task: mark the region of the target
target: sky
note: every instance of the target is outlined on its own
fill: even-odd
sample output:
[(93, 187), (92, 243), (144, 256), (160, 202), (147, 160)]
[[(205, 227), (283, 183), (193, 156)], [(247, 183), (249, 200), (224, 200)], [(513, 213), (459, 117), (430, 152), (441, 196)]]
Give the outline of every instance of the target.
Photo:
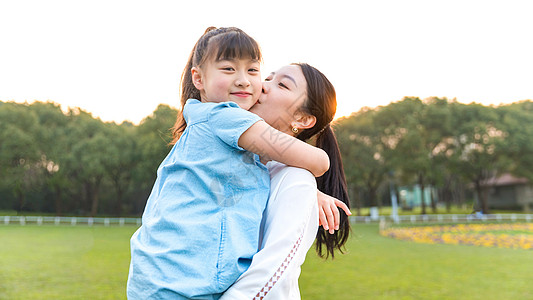
[(181, 1), (125, 1), (121, 0), (63, 1), (14, 1), (0, 0), (0, 101), (32, 102), (36, 101), (51, 101), (61, 104), (62, 108), (79, 107), (106, 121), (120, 122), (127, 120), (137, 123), (153, 112), (160, 103), (179, 107), (179, 79), (193, 45), (208, 26), (237, 26), (257, 40), (263, 52), (262, 78), (291, 62), (306, 62), (318, 68), (327, 76), (336, 88), (338, 105), (336, 117), (345, 116), (365, 106), (374, 107), (401, 100), (404, 96), (455, 98), (462, 103), (502, 104), (533, 98), (533, 1), (450, 0), (446, 1), (381, 0), (365, 1)]

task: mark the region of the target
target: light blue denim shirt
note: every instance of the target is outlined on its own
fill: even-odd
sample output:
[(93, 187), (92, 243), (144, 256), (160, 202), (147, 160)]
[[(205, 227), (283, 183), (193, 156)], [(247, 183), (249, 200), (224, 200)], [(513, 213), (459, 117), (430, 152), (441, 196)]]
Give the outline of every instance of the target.
[(183, 111), (187, 126), (181, 137), (158, 168), (156, 181), (147, 202), (142, 218), (142, 225), (131, 238), (131, 261), (127, 289), (128, 299), (217, 299), (249, 267), (253, 255), (257, 252), (260, 221), (269, 195), (270, 181), (268, 170), (259, 160), (258, 156), (239, 147), (238, 140), (242, 133), (261, 118), (254, 114), (240, 108), (234, 102), (204, 103), (194, 99), (188, 99)]

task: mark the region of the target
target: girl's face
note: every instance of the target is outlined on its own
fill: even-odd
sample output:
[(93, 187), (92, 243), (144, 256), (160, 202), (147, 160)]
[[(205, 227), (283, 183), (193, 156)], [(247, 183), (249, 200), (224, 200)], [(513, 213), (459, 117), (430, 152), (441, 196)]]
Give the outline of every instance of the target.
[(248, 110), (251, 106), (255, 104), (261, 93), (260, 63), (252, 59), (232, 59), (230, 60), (208, 61), (200, 68), (195, 67), (192, 69), (193, 81), (196, 87), (200, 92), (202, 102), (220, 102), (233, 101), (242, 108)]
[(270, 125), (280, 131), (291, 134), (291, 122), (295, 121), (295, 116), (301, 106), (302, 107), (307, 96), (307, 83), (300, 67), (296, 65), (288, 65), (269, 75), (263, 83), (263, 90), (256, 104), (249, 110), (265, 120)]

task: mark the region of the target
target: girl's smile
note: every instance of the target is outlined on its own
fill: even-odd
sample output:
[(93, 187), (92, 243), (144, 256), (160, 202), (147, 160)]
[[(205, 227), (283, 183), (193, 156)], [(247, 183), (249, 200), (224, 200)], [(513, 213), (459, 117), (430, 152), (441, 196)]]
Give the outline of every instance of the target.
[(253, 94), (249, 92), (242, 91), (240, 92), (234, 92), (230, 94), (238, 97), (242, 97), (244, 98), (253, 96)]

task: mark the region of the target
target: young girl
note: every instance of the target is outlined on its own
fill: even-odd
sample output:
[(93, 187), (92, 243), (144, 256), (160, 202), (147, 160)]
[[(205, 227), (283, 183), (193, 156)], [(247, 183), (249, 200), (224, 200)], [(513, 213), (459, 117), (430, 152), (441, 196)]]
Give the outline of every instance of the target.
[[(270, 180), (268, 171), (258, 156), (307, 169), (316, 176), (320, 176), (329, 169), (329, 159), (325, 152), (272, 128), (256, 115), (247, 111), (258, 99), (261, 92), (260, 64), (261, 56), (258, 43), (238, 28), (209, 28), (196, 44), (191, 54), (182, 79), (182, 114), (178, 118), (174, 133), (174, 146), (157, 171), (158, 176), (145, 208), (142, 225), (131, 238), (131, 262), (127, 288), (129, 299), (217, 299), (249, 266), (258, 246), (259, 226), (269, 193)], [(310, 120), (303, 117), (293, 122), (294, 129)]]

